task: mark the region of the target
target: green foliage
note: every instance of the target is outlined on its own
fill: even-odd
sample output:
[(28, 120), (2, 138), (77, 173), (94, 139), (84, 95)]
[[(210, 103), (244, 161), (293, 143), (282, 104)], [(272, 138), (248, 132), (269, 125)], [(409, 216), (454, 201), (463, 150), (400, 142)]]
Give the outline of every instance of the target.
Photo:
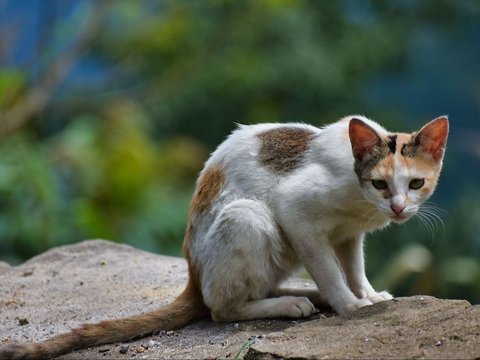
[[(360, 81), (372, 72), (400, 59), (403, 49), (402, 33), (395, 19), (365, 23), (347, 22), (341, 2), (281, 1), (165, 1), (161, 12), (138, 13), (137, 21), (142, 21), (142, 26), (126, 26), (114, 32), (110, 32), (100, 41), (97, 49), (110, 59), (123, 60), (126, 68), (143, 78), (148, 78), (143, 102), (162, 133), (185, 132), (213, 146), (231, 129), (235, 121), (246, 123), (299, 120), (313, 123), (332, 121), (340, 113), (346, 113), (352, 101), (352, 95), (359, 90)], [(207, 121), (210, 128), (207, 133), (197, 123)], [(121, 10), (117, 15), (128, 17), (132, 15)]]
[(4, 107), (14, 101), (16, 94), (21, 90), (25, 83), (25, 74), (18, 69), (12, 68), (0, 68), (0, 108)]
[(178, 243), (182, 238), (187, 216), (189, 200), (192, 189), (191, 180), (200, 169), (207, 155), (203, 146), (191, 138), (181, 137), (156, 143), (149, 134), (148, 125), (139, 108), (127, 101), (110, 103), (102, 115), (78, 115), (60, 132), (46, 141), (39, 141), (24, 134), (9, 138), (0, 149), (0, 188), (3, 200), (1, 210), (0, 235), (2, 239), (2, 253), (29, 257), (51, 246), (78, 241), (87, 238), (103, 238), (135, 244), (142, 243), (142, 247), (155, 251), (173, 254), (180, 254)]

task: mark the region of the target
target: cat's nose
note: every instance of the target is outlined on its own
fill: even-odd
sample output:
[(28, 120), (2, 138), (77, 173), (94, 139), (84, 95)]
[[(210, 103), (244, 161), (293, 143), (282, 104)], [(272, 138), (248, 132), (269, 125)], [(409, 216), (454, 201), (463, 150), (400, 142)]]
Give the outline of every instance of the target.
[(405, 206), (401, 205), (392, 205), (390, 206), (392, 210), (395, 214), (400, 215), (405, 208)]

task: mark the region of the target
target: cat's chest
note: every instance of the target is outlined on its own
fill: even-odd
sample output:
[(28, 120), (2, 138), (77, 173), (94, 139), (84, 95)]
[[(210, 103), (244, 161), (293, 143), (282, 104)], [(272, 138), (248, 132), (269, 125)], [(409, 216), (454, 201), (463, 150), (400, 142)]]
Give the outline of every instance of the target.
[(372, 231), (386, 226), (389, 222), (386, 218), (376, 211), (376, 209), (370, 208), (364, 209), (351, 209), (344, 211), (337, 212), (336, 216), (330, 228), (330, 238), (335, 239), (344, 239), (356, 237), (360, 234)]

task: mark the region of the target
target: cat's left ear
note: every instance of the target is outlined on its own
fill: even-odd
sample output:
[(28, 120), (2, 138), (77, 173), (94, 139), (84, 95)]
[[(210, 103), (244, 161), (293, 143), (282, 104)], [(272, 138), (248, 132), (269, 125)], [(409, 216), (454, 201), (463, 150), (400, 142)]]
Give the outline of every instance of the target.
[(352, 118), (349, 123), (349, 135), (353, 153), (356, 160), (362, 161), (371, 154), (373, 150), (377, 145), (381, 143), (381, 139), (374, 129), (361, 120), (356, 118)]
[(416, 136), (416, 142), (419, 144), (420, 148), (423, 152), (431, 155), (436, 162), (440, 161), (443, 157), (449, 129), (448, 116), (440, 116), (427, 124), (420, 130)]

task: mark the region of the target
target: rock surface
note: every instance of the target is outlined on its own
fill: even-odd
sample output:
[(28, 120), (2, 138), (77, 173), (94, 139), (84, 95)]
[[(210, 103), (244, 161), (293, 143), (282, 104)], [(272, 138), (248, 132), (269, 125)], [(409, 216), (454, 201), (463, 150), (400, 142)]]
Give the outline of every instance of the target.
[[(279, 320), (264, 320), (234, 323), (216, 324), (208, 320), (197, 322), (179, 330), (164, 332), (142, 339), (123, 344), (110, 344), (65, 355), (62, 359), (153, 358), (226, 358), (245, 357), (250, 359), (303, 358), (480, 358), (480, 305), (473, 306), (462, 300), (442, 300), (425, 296), (415, 296), (381, 303), (361, 309), (347, 316), (337, 316), (327, 310), (303, 321)], [(0, 267), (0, 346), (15, 342), (30, 342), (42, 340), (84, 323), (123, 317), (155, 309), (168, 303), (181, 291), (186, 280), (187, 269), (184, 260), (152, 254), (129, 247), (101, 240), (91, 240), (74, 245), (56, 248), (36, 257), (17, 267), (10, 267), (3, 263)], [(303, 280), (295, 280), (297, 286), (314, 286)]]

